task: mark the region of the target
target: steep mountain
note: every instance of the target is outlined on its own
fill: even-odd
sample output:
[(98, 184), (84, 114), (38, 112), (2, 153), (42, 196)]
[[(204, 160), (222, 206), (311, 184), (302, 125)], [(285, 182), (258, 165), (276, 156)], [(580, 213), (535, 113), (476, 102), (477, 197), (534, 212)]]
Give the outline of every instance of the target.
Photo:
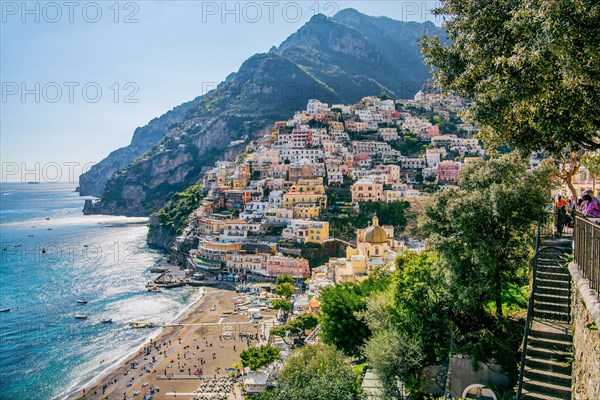
[(279, 54), (290, 59), (306, 68), (318, 79), (328, 84), (342, 98), (350, 102), (358, 101), (367, 94), (375, 95), (386, 94), (395, 98), (405, 98), (412, 97), (430, 76), (428, 68), (424, 65), (417, 41), (427, 32), (445, 36), (444, 31), (432, 23), (402, 22), (383, 17), (373, 17), (365, 15), (353, 9), (344, 9), (331, 19), (318, 16), (289, 37), (275, 51)]
[[(84, 213), (144, 215), (161, 207), (172, 194), (196, 183), (205, 169), (212, 166), (216, 160), (234, 158), (244, 147), (244, 143), (262, 134), (274, 121), (286, 118), (305, 107), (308, 99), (314, 98), (331, 103), (355, 103), (364, 96), (385, 94), (398, 98), (412, 96), (429, 77), (427, 67), (423, 65), (416, 41), (427, 31), (444, 33), (430, 23), (406, 23), (384, 18), (369, 17), (349, 8), (340, 12), (333, 18), (317, 15), (279, 46), (264, 54), (257, 54), (244, 62), (237, 73), (231, 75), (214, 90), (186, 104), (188, 108), (184, 117), (174, 125), (158, 124), (161, 128), (169, 127), (162, 135), (159, 128), (151, 131), (156, 135), (147, 134), (149, 147), (139, 146), (128, 151), (128, 159), (111, 155), (101, 163), (104, 178), (114, 165), (114, 173), (106, 183), (99, 202), (85, 204)], [(82, 182), (88, 182), (92, 176), (85, 175)], [(99, 178), (94, 189), (103, 185)], [(168, 113), (157, 119), (166, 121)], [(149, 130), (152, 123), (142, 129)], [(137, 150), (137, 158), (131, 161)], [(92, 186), (86, 183), (84, 190)]]

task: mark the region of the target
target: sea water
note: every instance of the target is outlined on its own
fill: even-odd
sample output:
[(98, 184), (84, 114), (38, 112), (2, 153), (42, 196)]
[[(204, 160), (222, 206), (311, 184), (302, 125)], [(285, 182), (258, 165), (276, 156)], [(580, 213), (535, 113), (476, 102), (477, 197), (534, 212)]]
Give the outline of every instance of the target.
[[(136, 320), (156, 322), (170, 322), (185, 305), (190, 302), (196, 290), (190, 288), (179, 288), (156, 293), (148, 292), (145, 285), (152, 277), (150, 269), (162, 256), (146, 246), (147, 219), (109, 216), (82, 216), (83, 198), (76, 193), (74, 184), (50, 183), (31, 184), (19, 183), (1, 183), (0, 190), (0, 309), (10, 308), (9, 312), (0, 312), (0, 399), (42, 399), (63, 398), (81, 391), (82, 386), (96, 379), (116, 362), (141, 345), (152, 332), (144, 329), (130, 329), (128, 322)], [(88, 319), (76, 319), (75, 314), (86, 314)], [(78, 304), (76, 300), (88, 300), (86, 305)], [(113, 323), (100, 323), (104, 319), (112, 319)]]

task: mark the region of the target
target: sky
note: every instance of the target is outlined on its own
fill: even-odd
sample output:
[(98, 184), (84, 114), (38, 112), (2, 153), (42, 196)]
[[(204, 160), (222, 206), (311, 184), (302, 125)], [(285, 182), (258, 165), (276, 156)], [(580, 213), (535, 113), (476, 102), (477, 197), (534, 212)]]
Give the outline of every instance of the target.
[(0, 76), (1, 88), (0, 111), (0, 159), (2, 167), (1, 181), (27, 182), (77, 181), (79, 174), (115, 150), (128, 144), (135, 129), (183, 102), (205, 93), (237, 69), (249, 57), (278, 45), (317, 13), (333, 16), (339, 11), (350, 7), (368, 15), (389, 17), (397, 20), (440, 23), (430, 12), (438, 4), (433, 1), (311, 1), (91, 1), (0, 1)]

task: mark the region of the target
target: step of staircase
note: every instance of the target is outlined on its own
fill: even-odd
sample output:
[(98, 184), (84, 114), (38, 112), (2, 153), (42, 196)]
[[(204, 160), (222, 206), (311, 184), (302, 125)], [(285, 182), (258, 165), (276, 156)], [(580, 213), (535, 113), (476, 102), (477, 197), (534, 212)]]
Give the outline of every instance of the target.
[(569, 298), (568, 291), (563, 292), (565, 293), (560, 293), (534, 294), (534, 300), (541, 303), (562, 304), (568, 304)]
[(568, 270), (563, 266), (562, 265), (550, 264), (542, 264), (538, 263), (537, 270), (537, 271), (542, 272), (558, 273), (562, 273), (569, 274)]
[(568, 304), (562, 304), (558, 302), (552, 302), (554, 303), (546, 302), (539, 302), (539, 301), (535, 303), (535, 310), (544, 313), (549, 311), (552, 312), (560, 313), (564, 314), (568, 316), (570, 308)]
[(529, 337), (532, 338), (541, 339), (539, 340), (545, 339), (557, 343), (568, 344), (569, 346), (572, 342), (572, 336), (567, 328), (560, 326), (554, 326), (552, 330), (545, 330), (539, 329), (539, 324), (534, 323), (534, 328), (530, 329)]
[(567, 363), (554, 361), (550, 359), (540, 358), (533, 357), (528, 354), (527, 359), (525, 364), (527, 369), (532, 369), (540, 371), (555, 373), (559, 374), (570, 375), (572, 370), (571, 366)]
[[(536, 284), (536, 289), (535, 293), (542, 295), (557, 295), (567, 297), (571, 296), (570, 295), (569, 285), (563, 285), (563, 287), (558, 287), (548, 286), (542, 285), (539, 281)], [(563, 283), (565, 282), (560, 282)]]
[(535, 318), (544, 321), (564, 323), (569, 323), (570, 319), (569, 315), (561, 312), (543, 311), (535, 311)]
[[(552, 396), (551, 398), (570, 400), (571, 398), (571, 390), (570, 386), (566, 387), (551, 384), (535, 382), (526, 380), (523, 383), (523, 390), (526, 395), (532, 394)], [(531, 397), (524, 397), (527, 398), (533, 398)]]
[(569, 281), (570, 277), (570, 276), (567, 271), (567, 273), (566, 274), (560, 273), (554, 273), (544, 272), (538, 271), (537, 273), (536, 280), (543, 281)]
[(536, 291), (537, 293), (539, 287), (558, 289), (567, 289), (567, 291), (570, 287), (570, 281), (565, 279), (561, 280), (545, 279), (540, 279), (539, 276), (536, 279)]
[(556, 247), (567, 251), (572, 250), (572, 238), (566, 237), (561, 237), (559, 238), (547, 236), (542, 239), (542, 247)]
[(560, 397), (552, 396), (552, 395), (533, 393), (529, 393), (525, 390), (524, 390), (521, 397), (524, 400), (571, 400), (571, 397)]
[[(557, 352), (534, 349), (527, 349), (527, 354), (539, 360), (548, 360), (559, 365), (561, 367), (568, 364), (569, 354), (562, 352)], [(525, 376), (538, 376), (542, 382), (547, 380), (551, 383), (557, 380), (567, 380), (571, 381), (571, 375), (561, 373), (555, 370), (549, 371), (541, 369), (530, 368), (525, 371)]]

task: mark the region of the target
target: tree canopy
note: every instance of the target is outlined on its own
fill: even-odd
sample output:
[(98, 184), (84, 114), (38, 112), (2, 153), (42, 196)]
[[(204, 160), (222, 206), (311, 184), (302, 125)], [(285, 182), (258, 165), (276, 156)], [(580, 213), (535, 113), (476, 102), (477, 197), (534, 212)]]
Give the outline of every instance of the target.
[(347, 400), (360, 399), (360, 385), (358, 377), (352, 370), (351, 366), (342, 354), (333, 347), (321, 344), (315, 344), (297, 349), (286, 361), (279, 374), (279, 382), (281, 388), (276, 398), (282, 400)]
[[(297, 340), (300, 344), (304, 344), (304, 340), (306, 339), (306, 332), (314, 329), (318, 324), (318, 319), (311, 314), (306, 313), (300, 315), (291, 321), (286, 325), (272, 327), (270, 333), (274, 336), (279, 336), (285, 341), (286, 336), (289, 334), (292, 340)], [(292, 344), (293, 342), (290, 343), (286, 342), (286, 344)]]
[(436, 193), (426, 207), (421, 219), (421, 226), (429, 235), (431, 245), (438, 252), (450, 271), (450, 284), (455, 303), (461, 310), (471, 312), (479, 309), (490, 300), (495, 302), (497, 315), (502, 315), (502, 291), (508, 282), (513, 282), (526, 270), (532, 247), (533, 224), (546, 212), (545, 208), (551, 182), (551, 168), (543, 164), (534, 170), (528, 170), (526, 164), (513, 153), (500, 158), (487, 161), (480, 160), (464, 168), (459, 181), (460, 188)]
[(321, 310), (321, 323), (320, 336), (325, 343), (334, 345), (338, 349), (348, 355), (360, 355), (360, 348), (370, 335), (370, 331), (366, 323), (357, 317), (358, 312), (365, 310), (368, 296), (373, 293), (379, 292), (387, 288), (389, 284), (389, 278), (372, 276), (359, 284), (352, 283), (340, 284), (326, 288), (320, 294)]
[(257, 348), (255, 347), (250, 347), (240, 353), (241, 362), (244, 367), (250, 367), (251, 370), (255, 370), (269, 365), (280, 358), (280, 350), (267, 344), (268, 345), (263, 345)]
[(432, 68), (436, 82), (440, 88), (472, 99), (474, 103), (468, 114), (481, 126), (480, 135), (488, 145), (508, 144), (513, 148), (528, 152), (543, 149), (556, 154), (567, 148), (600, 149), (600, 37), (597, 32), (600, 21), (600, 5), (594, 0), (491, 0), (483, 3), (477, 0), (445, 0), (435, 13), (445, 17), (444, 27), (448, 34), (449, 44), (438, 37), (425, 37), (421, 42), (426, 61)]

